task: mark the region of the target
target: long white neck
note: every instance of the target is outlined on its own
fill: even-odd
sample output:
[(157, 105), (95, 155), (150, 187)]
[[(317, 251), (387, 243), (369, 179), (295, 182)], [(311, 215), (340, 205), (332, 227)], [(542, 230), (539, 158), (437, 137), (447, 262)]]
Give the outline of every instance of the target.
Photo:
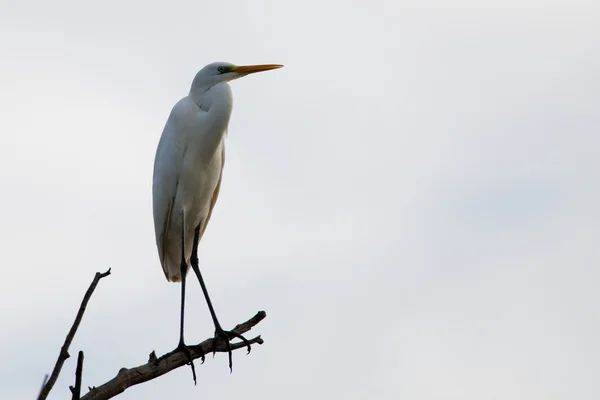
[(206, 90), (202, 90), (192, 85), (192, 89), (190, 90), (189, 97), (203, 112), (202, 117), (206, 126), (202, 133), (203, 137), (203, 152), (208, 156), (212, 157), (224, 138), (227, 131), (233, 105), (233, 99), (230, 86), (227, 83), (223, 82), (215, 85)]

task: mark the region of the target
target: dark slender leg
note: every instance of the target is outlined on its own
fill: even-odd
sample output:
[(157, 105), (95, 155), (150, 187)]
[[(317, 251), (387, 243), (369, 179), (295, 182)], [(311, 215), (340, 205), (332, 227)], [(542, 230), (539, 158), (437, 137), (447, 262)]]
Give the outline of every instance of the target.
[[(185, 346), (184, 337), (184, 326), (185, 302), (186, 284), (187, 266), (185, 260), (185, 247), (183, 221), (182, 224), (182, 257), (180, 266), (181, 282), (181, 288), (180, 327), (180, 331), (179, 346)], [(182, 215), (183, 218), (183, 212)]]
[[(192, 267), (199, 281), (215, 326), (215, 337), (221, 337), (226, 340), (229, 360), (230, 373), (232, 370), (232, 352), (230, 346), (230, 340), (234, 337), (241, 339), (246, 345), (250, 354), (251, 346), (247, 339), (237, 333), (230, 331), (224, 331), (221, 326), (217, 318), (205, 284), (199, 268), (197, 249), (199, 238), (199, 234), (201, 226), (199, 225), (195, 230), (192, 250), (191, 261)], [(216, 339), (214, 342), (216, 348)]]
[[(182, 245), (180, 270), (181, 274), (181, 303), (180, 326), (180, 333), (179, 342), (177, 348), (173, 351), (164, 355), (162, 358), (177, 352), (183, 352), (188, 358), (192, 371), (195, 386), (197, 382), (195, 368), (189, 348), (185, 345), (184, 336), (184, 320), (185, 300), (187, 265), (185, 259), (185, 235), (184, 212), (182, 210), (182, 226), (181, 237)], [(202, 356), (204, 362), (204, 355), (203, 357)]]

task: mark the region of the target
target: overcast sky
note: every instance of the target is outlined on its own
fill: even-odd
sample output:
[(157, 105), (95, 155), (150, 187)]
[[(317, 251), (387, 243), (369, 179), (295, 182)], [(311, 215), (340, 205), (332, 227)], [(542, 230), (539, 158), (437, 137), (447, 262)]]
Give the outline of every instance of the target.
[[(153, 349), (160, 355), (177, 345), (180, 285), (165, 281), (155, 246), (151, 205), (152, 166), (159, 137), (172, 106), (187, 93), (195, 73), (208, 62), (283, 63), (285, 68), (232, 82), (234, 102), (221, 195), (199, 251), (201, 266), (221, 322), (229, 329), (264, 308), (269, 317), (252, 331), (266, 340), (248, 356), (236, 351), (231, 376), (224, 353), (198, 367), (198, 386), (194, 387), (189, 367), (128, 390), (118, 399), (322, 399), (590, 400), (600, 398), (600, 316), (599, 309), (600, 165), (600, 6), (597, 1), (401, 1), (397, 0), (215, 1), (2, 1), (0, 8), (0, 241), (2, 248), (0, 291), (0, 399), (34, 399), (45, 374), (50, 371), (93, 273), (112, 267), (113, 274), (98, 286), (70, 352), (85, 351), (84, 387), (102, 384), (123, 368), (143, 364)], [(190, 279), (185, 336), (192, 344), (213, 335), (213, 326), (198, 284)], [(76, 356), (67, 362), (50, 399), (70, 398)]]

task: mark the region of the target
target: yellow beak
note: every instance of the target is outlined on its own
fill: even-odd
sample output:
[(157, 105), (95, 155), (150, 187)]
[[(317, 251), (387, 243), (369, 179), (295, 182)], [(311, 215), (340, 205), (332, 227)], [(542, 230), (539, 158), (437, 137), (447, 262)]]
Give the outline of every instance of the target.
[(265, 71), (281, 68), (283, 67), (283, 65), (277, 64), (263, 64), (261, 65), (254, 65), (240, 66), (236, 66), (232, 68), (232, 72), (243, 74), (248, 74)]

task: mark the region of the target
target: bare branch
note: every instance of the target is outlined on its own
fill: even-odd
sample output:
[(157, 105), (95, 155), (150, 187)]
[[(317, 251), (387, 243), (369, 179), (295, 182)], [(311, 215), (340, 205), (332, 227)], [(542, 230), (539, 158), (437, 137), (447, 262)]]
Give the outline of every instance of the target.
[(80, 400), (81, 393), (82, 375), (82, 371), (83, 365), (84, 355), (83, 351), (79, 351), (77, 363), (76, 372), (75, 386), (70, 386), (69, 388), (72, 393), (72, 400)]
[(44, 388), (45, 385), (48, 380), (49, 376), (47, 373), (44, 378), (43, 382), (40, 389), (40, 394), (38, 395), (38, 399), (40, 395), (41, 397), (41, 393)]
[(80, 324), (88, 302), (96, 287), (99, 281), (110, 274), (110, 267), (109, 270), (103, 273), (99, 273), (97, 272), (84, 297), (74, 322), (67, 336), (59, 354), (58, 358), (50, 377), (40, 392), (37, 400), (45, 400), (55, 384), (64, 363), (70, 356), (68, 352), (69, 347), (73, 339)]
[[(115, 378), (98, 387), (90, 388), (89, 392), (80, 399), (82, 400), (106, 400), (114, 397), (123, 392), (129, 387), (154, 379), (167, 373), (188, 363), (188, 357), (182, 353), (174, 353), (158, 358), (157, 359), (154, 350), (150, 355), (147, 363), (130, 369), (125, 368), (121, 368)], [(195, 346), (190, 346), (190, 350), (192, 359), (197, 359), (213, 351), (215, 338), (210, 338)], [(259, 311), (256, 315), (247, 321), (236, 326), (232, 331), (239, 334), (243, 334), (251, 329), (266, 317), (265, 311)], [(215, 352), (227, 352), (227, 344), (223, 339), (218, 339), (216, 345)], [(236, 350), (247, 346), (242, 342), (231, 343), (231, 350)], [(248, 341), (252, 344), (256, 343), (263, 344), (262, 338), (258, 336)]]
[[(84, 355), (80, 350), (77, 365), (75, 386), (69, 386), (72, 393), (72, 400), (104, 400), (112, 398), (123, 392), (130, 387), (154, 379), (189, 363), (189, 358), (182, 352), (169, 352), (158, 358), (153, 350), (147, 363), (130, 369), (121, 368), (115, 377), (99, 387), (89, 387), (89, 392), (81, 398), (82, 374)], [(73, 340), (79, 326), (88, 303), (99, 281), (110, 274), (110, 269), (104, 273), (96, 273), (94, 279), (84, 297), (74, 322), (66, 338), (50, 377), (46, 376), (37, 400), (45, 400), (55, 384), (57, 380), (65, 361), (69, 358), (68, 349)], [(213, 352), (226, 352), (247, 347), (245, 342), (229, 343), (221, 338), (210, 338), (195, 346), (188, 346), (192, 359), (202, 358), (204, 363), (204, 355)], [(250, 330), (266, 317), (265, 311), (260, 311), (246, 322), (236, 326), (231, 332), (237, 335), (241, 335)], [(259, 335), (247, 341), (251, 344), (263, 344), (263, 340)]]

